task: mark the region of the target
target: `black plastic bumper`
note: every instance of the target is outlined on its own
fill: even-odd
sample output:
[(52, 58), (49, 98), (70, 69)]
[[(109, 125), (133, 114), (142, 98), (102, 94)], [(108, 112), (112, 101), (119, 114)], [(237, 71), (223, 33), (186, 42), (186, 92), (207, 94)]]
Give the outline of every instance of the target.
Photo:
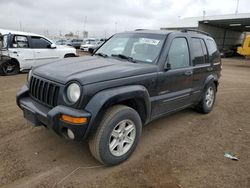
[(69, 115), (75, 117), (86, 117), (90, 120), (91, 115), (90, 113), (83, 110), (81, 110), (70, 108), (65, 106), (59, 105), (51, 109), (39, 103), (30, 97), (29, 95), (27, 86), (23, 86), (21, 90), (17, 95), (17, 105), (23, 110), (24, 116), (25, 118), (34, 124), (34, 126), (38, 126), (43, 125), (53, 130), (60, 135), (64, 136), (64, 137), (68, 138), (66, 133), (67, 129), (71, 129), (73, 132), (75, 136), (75, 140), (80, 141), (84, 139), (86, 130), (87, 129), (89, 125), (88, 123), (82, 124), (72, 124), (64, 121), (60, 119), (61, 115), (62, 114)]

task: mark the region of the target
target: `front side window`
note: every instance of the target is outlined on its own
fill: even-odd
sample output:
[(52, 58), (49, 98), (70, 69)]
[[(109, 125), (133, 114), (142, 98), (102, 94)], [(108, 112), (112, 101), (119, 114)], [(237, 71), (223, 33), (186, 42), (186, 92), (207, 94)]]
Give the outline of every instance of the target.
[(0, 48), (4, 48), (3, 49), (7, 48), (8, 44), (8, 35), (3, 35), (1, 39), (0, 40), (1, 40), (0, 43)]
[(12, 46), (14, 48), (29, 48), (29, 45), (28, 40), (26, 36), (19, 36), (17, 35), (13, 37)]
[(100, 48), (98, 50), (96, 53), (102, 53), (107, 55), (108, 56), (113, 56), (120, 55), (132, 58), (136, 61), (141, 62), (153, 64), (157, 62), (156, 61), (159, 55), (163, 45), (166, 36), (161, 34), (136, 33), (124, 33), (122, 34), (117, 34), (115, 35), (110, 39)]
[(206, 51), (206, 47), (203, 45), (205, 45), (203, 40), (198, 38), (192, 38), (191, 41), (194, 58), (193, 61), (193, 65), (203, 64), (206, 63), (205, 57)]
[(190, 66), (189, 59), (189, 50), (187, 42), (188, 41), (184, 38), (174, 38), (172, 42), (170, 47), (168, 56), (167, 63), (169, 63), (171, 65), (171, 69), (174, 69), (186, 67)]
[(45, 39), (41, 37), (31, 37), (31, 41), (33, 49), (34, 48), (50, 48), (51, 44), (50, 42), (49, 42)]

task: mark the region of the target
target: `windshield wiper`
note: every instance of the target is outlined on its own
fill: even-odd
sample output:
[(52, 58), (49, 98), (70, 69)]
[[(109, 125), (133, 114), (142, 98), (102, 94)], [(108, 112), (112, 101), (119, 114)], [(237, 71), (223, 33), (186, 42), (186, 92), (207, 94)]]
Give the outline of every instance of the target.
[(125, 59), (131, 62), (136, 63), (137, 61), (131, 57), (121, 54), (111, 54), (112, 57), (118, 57), (122, 59)]
[(105, 58), (109, 56), (108, 55), (100, 52), (98, 53), (94, 54)]

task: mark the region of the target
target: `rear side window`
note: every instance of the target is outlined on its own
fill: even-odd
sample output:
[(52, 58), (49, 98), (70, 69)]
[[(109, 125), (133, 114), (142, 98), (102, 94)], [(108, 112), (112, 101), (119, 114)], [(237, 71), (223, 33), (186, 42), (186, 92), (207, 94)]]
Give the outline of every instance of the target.
[(28, 40), (26, 36), (20, 36), (16, 35), (16, 37), (15, 35), (13, 39), (12, 46), (14, 48), (29, 48)]
[(174, 38), (172, 42), (170, 48), (168, 56), (168, 60), (166, 61), (172, 66), (170, 67), (174, 69), (179, 68), (187, 67), (190, 65), (189, 60), (189, 51), (187, 41), (185, 38)]
[(204, 64), (208, 61), (206, 61), (207, 52), (206, 47), (203, 40), (198, 38), (192, 38), (191, 41), (192, 48), (194, 57), (193, 61), (193, 65)]
[(34, 48), (40, 48), (38, 49), (43, 48), (50, 48), (51, 43), (49, 42), (45, 39), (41, 37), (31, 37), (31, 41), (33, 49)]

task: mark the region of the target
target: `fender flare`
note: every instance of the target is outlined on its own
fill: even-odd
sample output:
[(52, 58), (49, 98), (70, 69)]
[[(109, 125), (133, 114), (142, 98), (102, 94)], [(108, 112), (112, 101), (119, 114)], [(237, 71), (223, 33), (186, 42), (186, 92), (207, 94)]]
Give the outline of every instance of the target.
[(208, 83), (213, 82), (218, 82), (219, 79), (217, 75), (213, 74), (210, 74), (206, 79), (204, 83), (204, 87), (203, 90), (205, 88)]
[(130, 99), (136, 99), (143, 100), (145, 106), (146, 114), (146, 122), (150, 119), (151, 109), (151, 105), (149, 93), (145, 87), (140, 85), (133, 85), (131, 86), (124, 86), (116, 88), (109, 89), (101, 91), (94, 95), (88, 103), (85, 108), (85, 110), (91, 113), (91, 118), (89, 124), (89, 125), (86, 131), (85, 138), (89, 135), (89, 133), (96, 129), (98, 127), (102, 117), (106, 109), (114, 104), (117, 104)]

